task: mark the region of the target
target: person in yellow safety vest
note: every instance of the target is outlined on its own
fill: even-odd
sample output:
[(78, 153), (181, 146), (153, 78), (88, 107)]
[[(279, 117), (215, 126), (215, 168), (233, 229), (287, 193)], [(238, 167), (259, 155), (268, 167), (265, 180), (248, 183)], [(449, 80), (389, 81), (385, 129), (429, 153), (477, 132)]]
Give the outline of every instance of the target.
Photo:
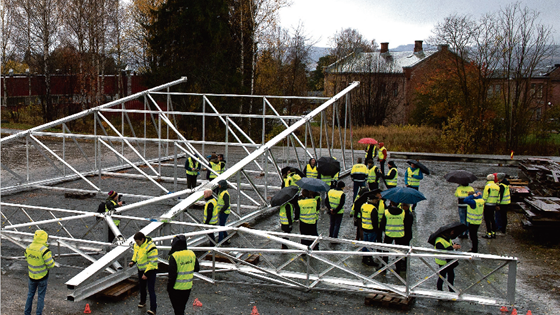
[(281, 187), (282, 188), (292, 186), (297, 186), (297, 180), (298, 182), (301, 178), (302, 177), (298, 174), (298, 170), (294, 168), (290, 168), (283, 176), (283, 181)]
[(505, 177), (504, 173), (498, 173), (498, 180), (501, 174), (504, 174), (504, 178), (500, 180), (499, 186), (500, 190), (499, 191), (499, 199), (498, 204), (496, 207), (495, 218), (497, 231), (504, 234), (506, 233), (507, 221), (507, 212), (509, 209), (511, 202), (511, 196), (509, 186), (509, 181)]
[(384, 177), (385, 182), (387, 189), (393, 188), (397, 186), (398, 180), (398, 172), (397, 167), (393, 161), (389, 161), (388, 164), (389, 168), (390, 168), (388, 173)]
[(483, 199), (485, 200), (484, 213), (484, 218), (486, 225), (487, 233), (481, 237), (487, 239), (492, 239), (496, 237), (496, 231), (495, 212), (496, 206), (499, 200), (499, 186), (496, 184), (497, 180), (495, 172), (494, 174), (487, 174), (487, 182), (484, 189), (483, 194)]
[(380, 170), (374, 163), (373, 159), (369, 159), (368, 161), (367, 159), (368, 174), (367, 181), (369, 190), (374, 190), (379, 188), (379, 180), (384, 177)]
[(304, 175), (309, 178), (319, 178), (319, 172), (318, 174), (316, 159), (314, 158), (310, 158), (308, 163), (304, 171)]
[[(363, 236), (364, 241), (373, 242), (379, 242), (380, 236), (380, 231), (379, 227), (382, 216), (380, 218), (379, 213), (384, 210), (384, 206), (381, 200), (381, 191), (378, 189), (373, 191), (368, 199), (368, 202), (362, 205), (360, 210), (362, 221), (361, 219), (362, 224)], [(361, 262), (369, 266), (373, 266), (375, 264), (371, 256), (363, 256)], [(360, 250), (363, 252), (368, 252), (367, 247), (364, 247)]]
[(134, 236), (135, 245), (132, 260), (129, 264), (129, 268), (137, 264), (140, 289), (140, 302), (137, 307), (141, 308), (146, 307), (146, 285), (150, 296), (150, 310), (147, 311), (147, 314), (155, 315), (157, 308), (155, 288), (156, 274), (158, 267), (158, 251), (156, 246), (152, 241), (151, 237), (146, 236), (141, 232), (137, 232)]
[(366, 165), (362, 163), (362, 159), (358, 157), (356, 165), (355, 163), (351, 170), (351, 176), (353, 183), (353, 198), (355, 198), (360, 187), (362, 187), (366, 185), (366, 181), (368, 176), (368, 170)]
[[(204, 208), (204, 214), (203, 223), (209, 225), (218, 225), (218, 220), (219, 210), (217, 205), (217, 201), (213, 195), (212, 190), (206, 189), (204, 192), (204, 197), (206, 202)], [(212, 241), (212, 243), (216, 243), (215, 242), (214, 232), (207, 235)]]
[[(452, 285), (454, 284), (454, 268), (459, 264), (456, 262), (451, 264), (439, 271), (439, 276), (437, 282), (437, 290), (442, 291), (443, 287), (443, 279), (447, 279), (448, 283)], [(455, 235), (451, 235), (447, 233), (436, 238), (435, 245), (435, 249), (444, 250), (448, 250), (461, 249), (461, 245), (452, 243), (451, 239), (455, 237)], [(453, 260), (451, 259), (444, 260), (436, 257), (435, 260), (440, 268), (444, 266), (449, 262)], [(449, 292), (455, 292), (450, 286), (449, 288)]]
[(346, 200), (346, 195), (343, 190), (346, 184), (342, 181), (337, 182), (337, 188), (329, 190), (328, 195), (327, 193), (328, 199), (327, 197), (328, 202), (325, 202), (330, 216), (330, 220), (329, 237), (338, 238), (338, 235), (340, 227), (344, 212), (344, 207)]
[(193, 283), (193, 274), (201, 269), (194, 251), (187, 249), (187, 243), (185, 235), (178, 235), (173, 238), (171, 245), (171, 249), (169, 252), (168, 278), (167, 289), (168, 293), (175, 315), (184, 315), (186, 305), (190, 296)]
[(207, 170), (207, 178), (208, 180), (212, 180), (218, 176), (220, 174), (221, 170), (221, 166), (218, 160), (218, 158), (216, 154), (212, 154), (209, 160), (209, 164), (210, 168), (214, 171), (213, 173), (210, 169), (206, 168), (203, 170)]
[[(294, 221), (299, 220), (300, 211), (299, 206), (297, 200), (297, 193), (296, 196), (291, 200), (287, 202), (280, 207), (279, 215), (280, 219), (281, 230), (285, 233), (289, 233), (292, 231), (293, 223)], [(282, 249), (287, 249), (288, 247), (284, 244), (282, 244)], [(288, 239), (287, 237), (283, 239)]]
[(220, 169), (218, 173), (221, 174), (225, 172), (226, 165), (226, 161), (223, 154), (217, 154), (218, 162)]
[[(108, 197), (105, 202), (105, 212), (108, 212), (113, 211), (117, 208), (123, 205), (123, 201), (118, 200), (120, 199), (120, 198), (119, 194), (115, 191), (111, 191), (108, 193)], [(113, 242), (115, 236), (113, 232), (109, 227), (108, 229), (108, 242)], [(117, 219), (113, 219), (113, 223), (119, 228), (120, 220)]]
[(484, 200), (481, 192), (468, 192), (468, 196), (462, 201), (468, 206), (467, 210), (466, 219), (468, 228), (469, 236), (471, 240), (472, 246), (470, 252), (478, 253), (478, 240), (477, 235), (479, 227), (482, 222), (484, 210)]
[[(461, 185), (457, 187), (457, 188), (454, 195), (458, 198), (458, 211), (460, 222), (465, 225), (467, 225), (467, 220), (466, 222), (467, 214), (467, 204), (464, 203), (464, 199), (468, 196), (470, 192), (474, 192), (474, 190), (471, 186), (467, 185), (465, 186)], [(466, 231), (466, 232), (458, 236), (462, 239), (469, 237), (467, 236), (468, 231)]]
[[(408, 241), (412, 238), (411, 234), (412, 230), (413, 216), (411, 212), (398, 208), (398, 203), (391, 201), (390, 205), (386, 210), (380, 224), (380, 229), (385, 232), (384, 243), (388, 244), (392, 244), (393, 242), (398, 245), (408, 245)], [(406, 259), (403, 259), (396, 263), (396, 272), (405, 271), (406, 269)], [(387, 256), (383, 259), (387, 262)]]
[[(419, 190), (420, 181), (423, 179), (423, 175), (422, 171), (418, 168), (416, 164), (412, 163), (410, 165), (405, 172), (404, 177), (405, 186), (416, 190)], [(415, 210), (417, 204), (413, 204), (412, 206), (412, 210)]]
[[(318, 236), (317, 227), (317, 222), (318, 214), (317, 203), (310, 191), (303, 189), (301, 192), (301, 197), (298, 203), (300, 210), (300, 233), (304, 235), (309, 235)], [(301, 239), (301, 243), (308, 246), (312, 244), (313, 240)], [(314, 249), (319, 250), (318, 244)]]
[(362, 187), (359, 191), (352, 205), (350, 213), (350, 217), (355, 219), (354, 220), (354, 224), (357, 228), (356, 236), (356, 240), (363, 240), (363, 235), (361, 219), (361, 214), (360, 210), (363, 203), (356, 203), (357, 200), (363, 195), (367, 192), (369, 191), (367, 187)]
[(386, 148), (385, 147), (383, 142), (379, 142), (379, 148), (377, 157), (380, 164), (380, 167), (382, 174), (385, 174), (385, 162), (388, 158), (388, 153)]
[(185, 165), (186, 174), (187, 182), (187, 188), (192, 189), (196, 187), (197, 179), (198, 174), (199, 176), (200, 167), (200, 163), (195, 159), (199, 158), (198, 154), (194, 154), (194, 157), (189, 156), (186, 160)]
[(364, 150), (366, 153), (364, 159), (366, 162), (370, 159), (372, 160), (378, 156), (378, 149), (376, 145), (372, 144), (368, 144), (367, 148)]
[(36, 314), (42, 314), (44, 306), (44, 300), (48, 284), (49, 270), (56, 266), (53, 259), (52, 254), (47, 245), (48, 235), (44, 230), (35, 230), (33, 241), (25, 250), (25, 256), (28, 267), (28, 274), (29, 278), (28, 283), (28, 292), (24, 315), (31, 315), (33, 300), (36, 292), (38, 291)]
[[(218, 198), (217, 203), (219, 223), (220, 226), (225, 226), (231, 209), (230, 204), (230, 195), (227, 190), (228, 184), (226, 180), (222, 180), (218, 182)], [(226, 231), (222, 231), (224, 232), (219, 232), (219, 242), (222, 242), (223, 239), (227, 238), (228, 235)], [(227, 240), (224, 244), (229, 245), (231, 241)]]

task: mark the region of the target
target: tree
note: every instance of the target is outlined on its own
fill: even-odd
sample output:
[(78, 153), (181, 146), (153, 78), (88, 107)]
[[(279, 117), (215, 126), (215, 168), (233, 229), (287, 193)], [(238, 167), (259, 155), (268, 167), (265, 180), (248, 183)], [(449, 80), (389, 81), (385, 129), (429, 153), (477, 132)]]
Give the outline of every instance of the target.
[(326, 67), (336, 61), (333, 55), (327, 55), (319, 58), (316, 68), (311, 74), (309, 79), (308, 86), (309, 90), (314, 91), (324, 91), (324, 80), (325, 76), (324, 73), (323, 68)]

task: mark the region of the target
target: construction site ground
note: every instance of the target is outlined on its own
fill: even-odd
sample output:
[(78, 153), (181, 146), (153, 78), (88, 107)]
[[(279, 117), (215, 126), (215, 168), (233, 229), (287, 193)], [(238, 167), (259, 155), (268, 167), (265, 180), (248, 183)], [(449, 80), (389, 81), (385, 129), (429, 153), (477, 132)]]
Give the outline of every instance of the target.
[[(417, 298), (409, 310), (404, 310), (387, 306), (366, 306), (364, 302), (366, 294), (330, 291), (318, 291), (306, 292), (280, 288), (227, 284), (211, 284), (200, 281), (195, 281), (187, 309), (187, 314), (250, 314), (256, 305), (260, 314), (485, 314), (500, 314), (499, 307), (422, 298)], [(480, 239), (479, 252), (518, 257), (516, 305), (519, 314), (526, 314), (529, 309), (534, 314), (560, 314), (560, 246), (557, 235), (543, 234), (538, 231), (524, 230), (520, 223), (521, 214), (511, 210), (508, 216), (507, 234), (492, 240)], [(449, 170), (462, 169), (473, 172), (480, 180), (473, 183), (475, 189), (482, 190), (487, 173), (502, 172), (514, 177), (518, 175), (518, 168), (494, 164), (422, 161), (433, 172), (422, 180), (420, 189), (429, 199), (418, 204), (415, 214), (412, 246), (429, 247), (428, 236), (440, 226), (458, 220), (456, 200), (453, 194), (457, 185), (446, 182), (443, 177)], [(87, 302), (93, 314), (146, 314), (146, 309), (138, 309), (138, 292), (133, 293), (121, 299), (115, 300), (94, 296), (78, 302), (65, 301), (69, 292), (64, 283), (82, 270), (77, 268), (62, 267), (51, 270), (45, 304), (44, 314), (83, 314)], [(27, 265), (24, 260), (2, 259), (1, 286), (1, 314), (22, 314), (27, 294)], [(64, 194), (55, 192), (34, 196), (34, 191), (1, 197), (6, 202), (39, 198), (43, 206), (55, 206), (64, 198)], [(158, 314), (172, 314), (172, 309), (166, 290), (166, 277), (160, 277), (157, 281)], [(339, 237), (354, 239), (356, 230), (348, 214), (351, 203), (350, 196), (346, 204), (346, 211)], [(253, 227), (258, 229), (279, 231), (278, 217), (273, 215), (256, 223)], [(23, 250), (4, 240), (2, 244), (2, 257), (23, 256)], [(144, 184), (128, 179), (120, 179), (117, 184), (120, 191), (127, 191), (126, 185), (139, 186)], [(327, 234), (329, 222), (327, 214), (321, 214), (318, 233)], [(403, 176), (407, 160), (395, 160), (399, 170), (399, 185), (403, 185)], [(65, 260), (69, 264), (86, 266), (90, 263), (80, 257)], [(348, 176), (345, 180), (347, 195), (352, 196), (352, 183)], [(464, 251), (470, 249), (470, 240), (458, 240)], [(193, 307), (192, 303), (196, 297), (203, 303), (202, 307)], [(91, 211), (96, 211), (98, 199), (91, 199)], [(456, 270), (456, 283), (461, 281), (460, 265)], [(484, 223), (479, 230), (479, 237), (484, 234)], [(2, 159), (9, 153), (2, 148)], [(292, 233), (298, 233), (297, 227)]]

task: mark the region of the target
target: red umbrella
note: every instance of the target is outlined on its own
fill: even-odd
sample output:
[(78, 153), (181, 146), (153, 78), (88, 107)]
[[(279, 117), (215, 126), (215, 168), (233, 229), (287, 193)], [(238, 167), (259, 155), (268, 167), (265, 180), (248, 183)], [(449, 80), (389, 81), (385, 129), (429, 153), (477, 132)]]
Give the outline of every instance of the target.
[(372, 138), (363, 138), (359, 140), (358, 143), (363, 144), (378, 144), (378, 141)]

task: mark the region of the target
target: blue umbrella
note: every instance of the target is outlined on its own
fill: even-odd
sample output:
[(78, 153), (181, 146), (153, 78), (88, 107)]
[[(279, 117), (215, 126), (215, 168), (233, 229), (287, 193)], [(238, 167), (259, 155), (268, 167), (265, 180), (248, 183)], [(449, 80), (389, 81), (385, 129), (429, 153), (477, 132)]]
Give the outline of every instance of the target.
[(407, 187), (395, 187), (381, 192), (382, 197), (389, 200), (397, 203), (414, 204), (420, 202), (418, 201), (426, 200), (426, 197), (420, 192), (414, 189)]
[(323, 181), (319, 179), (313, 178), (304, 177), (295, 183), (300, 187), (300, 188), (315, 192), (325, 192), (330, 190), (330, 186), (328, 185)]

